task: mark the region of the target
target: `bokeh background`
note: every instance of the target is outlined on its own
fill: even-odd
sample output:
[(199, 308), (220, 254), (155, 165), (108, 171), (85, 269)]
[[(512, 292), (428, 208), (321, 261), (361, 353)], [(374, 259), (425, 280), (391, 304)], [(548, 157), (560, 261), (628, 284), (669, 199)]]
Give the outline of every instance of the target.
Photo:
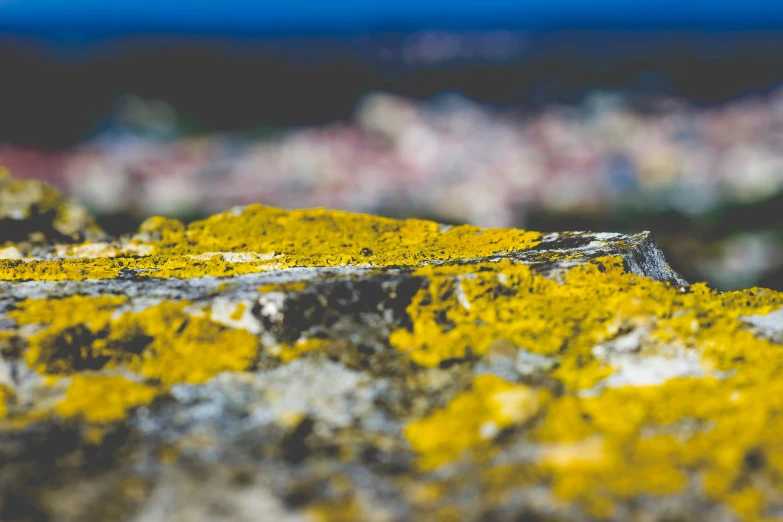
[(0, 0), (0, 161), (17, 177), (44, 179), (86, 204), (112, 234), (128, 233), (151, 213), (195, 219), (230, 206), (258, 202), (290, 208), (319, 206), (387, 215), (543, 230), (653, 231), (674, 267), (691, 281), (705, 280), (722, 289), (760, 285), (783, 289), (783, 4), (780, 0), (528, 1), (340, 0), (327, 1), (157, 0)]

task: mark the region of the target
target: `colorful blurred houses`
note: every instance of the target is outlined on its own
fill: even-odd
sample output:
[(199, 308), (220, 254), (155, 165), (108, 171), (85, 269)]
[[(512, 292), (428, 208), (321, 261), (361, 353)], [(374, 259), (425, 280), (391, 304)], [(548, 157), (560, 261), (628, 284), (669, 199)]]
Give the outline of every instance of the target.
[[(699, 108), (671, 98), (637, 103), (616, 95), (595, 94), (578, 106), (552, 106), (533, 112), (484, 107), (452, 94), (425, 103), (383, 94), (371, 94), (359, 104), (352, 122), (312, 128), (289, 129), (260, 137), (231, 134), (176, 138), (160, 130), (160, 120), (153, 117), (156, 133), (140, 132), (143, 122), (133, 128), (120, 126), (68, 152), (43, 152), (0, 145), (0, 165), (7, 165), (16, 176), (44, 178), (102, 214), (200, 216), (232, 206), (258, 202), (288, 208), (323, 207), (400, 216), (415, 216), (487, 226), (525, 226), (530, 215), (590, 215), (591, 219), (624, 211), (653, 215), (669, 212), (696, 217), (727, 207), (765, 201), (783, 192), (783, 90), (762, 96), (744, 98), (721, 106)], [(775, 260), (762, 262), (765, 270), (783, 265), (782, 253), (775, 249)], [(700, 265), (713, 272), (721, 267), (710, 261)]]
[(675, 100), (660, 100), (641, 108), (615, 96), (595, 95), (577, 107), (553, 106), (533, 114), (493, 110), (454, 96), (430, 102), (416, 102), (383, 94), (370, 95), (358, 106), (353, 123), (289, 130), (258, 139), (234, 135), (216, 135), (168, 140), (152, 139), (138, 133), (111, 133), (69, 152), (43, 152), (0, 145), (0, 161), (18, 176), (45, 178), (101, 213), (127, 212), (144, 214), (197, 215), (256, 201), (288, 208), (321, 206), (363, 212), (429, 216), (447, 221), (465, 221), (486, 226), (520, 226), (529, 212), (613, 211), (618, 206), (633, 204), (655, 211), (671, 209), (688, 214), (702, 214), (721, 204), (762, 200), (783, 190), (783, 91), (766, 97), (750, 98), (719, 107), (696, 108)]

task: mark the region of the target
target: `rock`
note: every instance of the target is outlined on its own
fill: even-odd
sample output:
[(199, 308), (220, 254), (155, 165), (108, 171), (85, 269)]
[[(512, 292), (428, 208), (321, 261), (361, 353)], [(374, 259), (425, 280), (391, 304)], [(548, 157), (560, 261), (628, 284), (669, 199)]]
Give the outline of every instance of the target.
[[(0, 259), (17, 258), (20, 250), (28, 252), (30, 243), (38, 245), (58, 242), (69, 242), (100, 239), (105, 235), (93, 218), (84, 207), (66, 198), (56, 190), (47, 184), (33, 180), (21, 180), (12, 178), (6, 169), (0, 168)], [(3, 246), (10, 242), (17, 242), (16, 246)]]
[(649, 234), (539, 233), (406, 221), (323, 210), (292, 211), (252, 205), (189, 224), (153, 217), (132, 237), (79, 242), (63, 233), (7, 243), (22, 254), (0, 259), (0, 521), (203, 520), (757, 520), (779, 516), (783, 507), (783, 450), (779, 435), (783, 427), (783, 353), (778, 326), (783, 294), (761, 289), (719, 293), (701, 284), (689, 285), (670, 269)]
[(21, 259), (24, 257), (20, 250), (14, 246), (10, 246), (8, 247), (0, 249), (0, 259)]

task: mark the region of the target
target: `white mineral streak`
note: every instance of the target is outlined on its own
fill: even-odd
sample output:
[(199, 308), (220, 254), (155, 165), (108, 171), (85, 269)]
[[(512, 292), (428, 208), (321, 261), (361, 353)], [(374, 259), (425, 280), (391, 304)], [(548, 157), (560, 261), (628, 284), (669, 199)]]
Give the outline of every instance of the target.
[(702, 365), (699, 355), (694, 352), (686, 352), (677, 357), (652, 356), (620, 355), (611, 358), (612, 364), (616, 372), (600, 383), (601, 387), (646, 386), (659, 385), (670, 379), (684, 377), (703, 377), (707, 375)]
[(58, 244), (55, 249), (55, 258), (91, 258), (114, 257), (122, 255), (145, 256), (150, 255), (153, 251), (153, 247), (148, 244), (129, 243), (123, 245), (119, 245), (106, 242), (92, 242), (76, 245)]
[(783, 331), (783, 307), (766, 315), (756, 315), (741, 317), (739, 319), (762, 329), (777, 333)]
[[(212, 302), (211, 316), (211, 320), (236, 329), (244, 329), (254, 334), (260, 334), (263, 328), (259, 321), (253, 316), (252, 311), (253, 303), (248, 300), (241, 300), (237, 301), (223, 298), (217, 298)], [(239, 318), (234, 318), (236, 311), (243, 307), (242, 312)]]
[(275, 258), (275, 253), (237, 252), (208, 252), (197, 255), (189, 255), (188, 257), (198, 260), (208, 260), (219, 257), (225, 262), (236, 263), (246, 263), (250, 262), (271, 260)]
[(457, 299), (461, 306), (462, 306), (467, 310), (471, 310), (471, 305), (466, 295), (461, 283), (461, 278), (458, 277), (456, 281), (456, 295)]
[(594, 356), (615, 370), (612, 374), (586, 393), (590, 395), (602, 389), (615, 387), (659, 385), (672, 378), (685, 377), (703, 377), (707, 375), (698, 352), (678, 346), (665, 346), (654, 354), (645, 354), (642, 350), (642, 343), (651, 336), (647, 328), (638, 328), (633, 331), (597, 345), (592, 350)]
[(258, 303), (261, 305), (260, 314), (273, 322), (279, 322), (283, 320), (283, 310), (285, 299), (285, 293), (281, 292), (271, 292), (262, 294), (258, 299)]
[(120, 251), (113, 245), (106, 242), (93, 242), (75, 246), (65, 245), (58, 245), (57, 251), (57, 255), (66, 258), (70, 257), (85, 258), (116, 257)]

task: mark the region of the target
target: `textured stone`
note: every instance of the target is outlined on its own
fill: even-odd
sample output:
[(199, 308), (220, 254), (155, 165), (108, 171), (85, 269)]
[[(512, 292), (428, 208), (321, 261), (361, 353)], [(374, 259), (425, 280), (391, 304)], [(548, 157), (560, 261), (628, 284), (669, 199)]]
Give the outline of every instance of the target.
[(84, 207), (66, 198), (50, 186), (33, 180), (20, 180), (12, 178), (6, 169), (0, 168), (0, 244), (7, 241), (16, 241), (17, 245), (0, 249), (0, 259), (15, 259), (20, 257), (22, 251), (28, 250), (31, 244), (51, 244), (57, 241), (62, 242), (84, 240), (97, 240), (105, 236), (92, 217)]
[(718, 293), (701, 284), (689, 285), (670, 269), (649, 234), (541, 233), (445, 226), (418, 220), (403, 221), (321, 210), (292, 212), (252, 205), (189, 224), (153, 217), (131, 238), (45, 235), (33, 239), (0, 236), (0, 250), (15, 253), (0, 259), (0, 521), (315, 520), (763, 520), (783, 514), (783, 448), (778, 437), (783, 427), (783, 352), (780, 345), (781, 294), (763, 289)]

